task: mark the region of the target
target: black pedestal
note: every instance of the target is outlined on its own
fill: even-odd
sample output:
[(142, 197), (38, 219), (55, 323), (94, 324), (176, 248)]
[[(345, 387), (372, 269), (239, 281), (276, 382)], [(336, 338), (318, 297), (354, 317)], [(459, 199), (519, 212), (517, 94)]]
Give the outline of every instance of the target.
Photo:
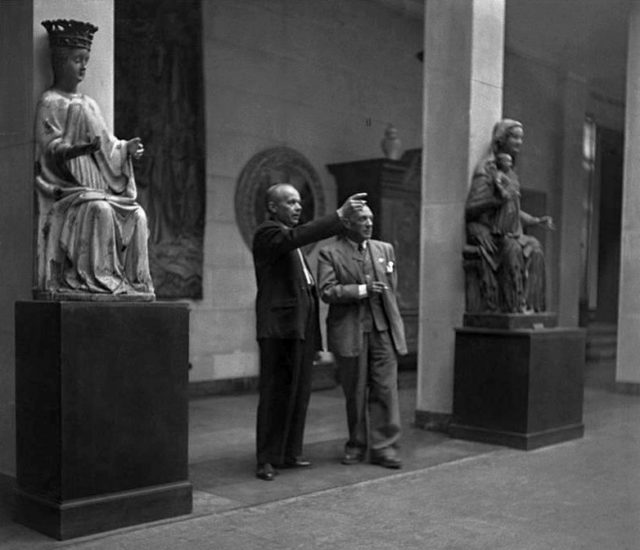
[(453, 420), (448, 431), (452, 437), (503, 445), (527, 450), (581, 437), (585, 431), (582, 421), (583, 391), (583, 373), (585, 357), (585, 338), (583, 330), (566, 328), (506, 330), (462, 328), (456, 330)]
[(188, 480), (188, 347), (189, 331), (188, 308), (185, 304), (143, 303), (17, 302), (16, 307), (16, 405), (17, 460), (16, 521), (56, 538), (65, 539), (149, 521), (190, 513), (192, 509), (192, 487)]

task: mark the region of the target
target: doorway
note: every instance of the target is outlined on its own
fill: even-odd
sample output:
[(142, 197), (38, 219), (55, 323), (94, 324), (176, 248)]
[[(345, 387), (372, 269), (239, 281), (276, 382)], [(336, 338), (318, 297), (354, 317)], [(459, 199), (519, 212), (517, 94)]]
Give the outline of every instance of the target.
[(622, 132), (605, 128), (597, 127), (596, 142), (596, 174), (599, 200), (594, 204), (594, 209), (597, 213), (597, 247), (593, 248), (597, 261), (597, 270), (596, 279), (591, 285), (596, 294), (591, 302), (591, 319), (597, 323), (617, 324), (620, 264), (622, 196), (623, 170), (623, 153), (624, 137)]

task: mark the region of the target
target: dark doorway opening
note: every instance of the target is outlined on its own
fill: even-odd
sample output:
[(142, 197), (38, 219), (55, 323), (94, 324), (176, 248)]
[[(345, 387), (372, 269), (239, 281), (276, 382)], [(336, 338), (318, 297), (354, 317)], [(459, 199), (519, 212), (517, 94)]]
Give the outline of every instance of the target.
[(620, 265), (621, 225), (623, 165), (623, 152), (624, 138), (621, 132), (604, 128), (597, 128), (597, 162), (596, 173), (599, 177), (598, 234), (597, 259), (597, 297), (593, 320), (599, 323), (617, 324)]

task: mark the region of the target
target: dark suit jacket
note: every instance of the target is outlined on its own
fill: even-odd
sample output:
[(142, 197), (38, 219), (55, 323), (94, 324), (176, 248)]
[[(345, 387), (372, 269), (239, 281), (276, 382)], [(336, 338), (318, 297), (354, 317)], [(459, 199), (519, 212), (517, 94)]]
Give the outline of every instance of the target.
[[(359, 298), (358, 285), (366, 283), (359, 254), (350, 241), (342, 236), (320, 250), (318, 261), (318, 282), (321, 298), (330, 305), (327, 321), (328, 350), (342, 356), (349, 357), (360, 355), (362, 347), (362, 328), (361, 323), (365, 314), (366, 300)], [(401, 355), (407, 353), (404, 328), (396, 298), (397, 276), (394, 250), (392, 245), (383, 241), (369, 240), (368, 251), (371, 255), (376, 280), (386, 283), (389, 289), (380, 295), (389, 324), (389, 329), (396, 352)]]
[[(257, 319), (257, 338), (286, 338), (305, 339), (305, 330), (309, 312), (309, 300), (307, 296), (307, 284), (302, 266), (296, 249), (305, 245), (334, 235), (342, 229), (343, 225), (336, 213), (292, 228), (277, 221), (267, 220), (258, 227), (254, 235), (253, 246), (253, 254), (257, 285), (256, 311)], [(316, 349), (322, 349), (319, 322), (317, 315), (315, 319)], [(317, 313), (317, 295), (314, 288), (312, 299), (316, 302)]]

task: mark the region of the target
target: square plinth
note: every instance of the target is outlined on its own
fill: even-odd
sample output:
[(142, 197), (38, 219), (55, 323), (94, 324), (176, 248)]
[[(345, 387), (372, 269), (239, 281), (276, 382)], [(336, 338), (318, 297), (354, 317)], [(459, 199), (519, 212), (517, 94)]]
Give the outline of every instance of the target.
[(582, 420), (583, 398), (583, 376), (585, 356), (585, 335), (582, 329), (560, 328), (525, 330), (505, 330), (461, 328), (456, 331), (453, 417), (449, 432), (452, 437), (503, 445), (528, 450), (584, 436), (584, 428)]
[(149, 521), (190, 513), (192, 509), (192, 489), (188, 479), (188, 367), (189, 313), (187, 305), (176, 303), (128, 303), (42, 302), (16, 302), (16, 450), (17, 466), (16, 521), (59, 539), (65, 539)]

